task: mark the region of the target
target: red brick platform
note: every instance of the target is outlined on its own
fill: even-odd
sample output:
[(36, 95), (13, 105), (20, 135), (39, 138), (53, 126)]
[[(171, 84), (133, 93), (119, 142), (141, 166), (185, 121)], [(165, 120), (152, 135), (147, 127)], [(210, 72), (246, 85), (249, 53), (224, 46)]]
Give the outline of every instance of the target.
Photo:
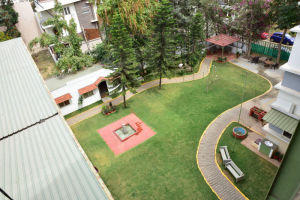
[[(98, 132), (106, 143), (114, 153), (116, 155), (118, 155), (125, 152), (141, 143), (145, 141), (151, 137), (156, 134), (155, 132), (136, 116), (136, 115), (132, 113), (128, 115), (102, 128), (98, 130)], [(114, 131), (122, 127), (122, 124), (129, 124), (132, 128), (136, 130), (136, 133), (124, 141), (121, 141), (118, 136), (114, 133)]]
[[(209, 54), (205, 57), (212, 59), (216, 61), (217, 60), (219, 59), (217, 58), (222, 56), (222, 52), (220, 51), (217, 52), (213, 54)], [(223, 56), (226, 57), (227, 57), (227, 61), (230, 61), (236, 59), (236, 55), (232, 53), (224, 53)]]

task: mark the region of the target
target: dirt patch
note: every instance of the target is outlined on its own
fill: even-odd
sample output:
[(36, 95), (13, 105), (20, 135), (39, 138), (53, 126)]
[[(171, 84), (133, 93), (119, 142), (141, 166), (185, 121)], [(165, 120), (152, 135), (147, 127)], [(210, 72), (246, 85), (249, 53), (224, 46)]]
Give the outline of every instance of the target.
[(32, 56), (41, 74), (44, 79), (48, 79), (48, 78), (52, 77), (55, 71), (55, 62), (54, 62), (52, 57), (48, 50), (48, 49), (40, 51), (38, 53), (32, 54)]

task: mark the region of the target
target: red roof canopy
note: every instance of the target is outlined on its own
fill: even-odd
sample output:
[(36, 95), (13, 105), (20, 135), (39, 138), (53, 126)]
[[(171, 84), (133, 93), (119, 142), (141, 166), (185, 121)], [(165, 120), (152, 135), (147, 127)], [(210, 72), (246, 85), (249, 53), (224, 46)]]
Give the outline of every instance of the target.
[(78, 90), (79, 94), (81, 95), (88, 92), (93, 90), (97, 88), (99, 83), (100, 83), (104, 80), (107, 80), (107, 78), (103, 77), (99, 77), (94, 83), (82, 88)]
[(85, 93), (89, 92), (97, 88), (98, 87), (94, 84), (90, 84), (92, 85), (89, 85), (78, 90), (79, 94), (81, 95)]
[(239, 41), (239, 38), (237, 37), (231, 36), (224, 34), (220, 34), (215, 36), (214, 36), (210, 38), (206, 39), (206, 41), (220, 46), (227, 46), (235, 42)]
[(94, 84), (97, 85), (104, 80), (107, 80), (107, 78), (101, 77), (99, 77), (95, 82)]
[(55, 99), (56, 104), (59, 104), (63, 102), (71, 99), (73, 97), (69, 94), (71, 93), (68, 93), (66, 94), (56, 98)]

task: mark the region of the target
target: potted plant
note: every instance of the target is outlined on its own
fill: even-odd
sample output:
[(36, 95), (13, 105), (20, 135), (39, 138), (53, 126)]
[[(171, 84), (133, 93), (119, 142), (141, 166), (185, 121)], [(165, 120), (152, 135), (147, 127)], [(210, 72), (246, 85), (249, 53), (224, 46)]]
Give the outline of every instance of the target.
[(279, 154), (278, 161), (281, 162), (284, 156), (284, 154)]
[(236, 58), (239, 58), (241, 54), (238, 50), (236, 53)]
[(218, 57), (217, 61), (221, 63), (226, 62), (227, 58), (228, 57)]
[(78, 106), (81, 107), (83, 102), (83, 96), (81, 94), (78, 99)]
[(108, 115), (112, 113), (116, 112), (116, 107), (112, 105), (112, 104), (110, 101), (109, 105), (103, 105), (102, 108), (102, 112), (104, 115)]
[(279, 158), (280, 153), (277, 151), (275, 151), (272, 156), (272, 158), (278, 160)]
[(108, 106), (107, 105), (103, 105), (102, 108), (102, 113), (105, 115), (107, 115), (109, 111)]

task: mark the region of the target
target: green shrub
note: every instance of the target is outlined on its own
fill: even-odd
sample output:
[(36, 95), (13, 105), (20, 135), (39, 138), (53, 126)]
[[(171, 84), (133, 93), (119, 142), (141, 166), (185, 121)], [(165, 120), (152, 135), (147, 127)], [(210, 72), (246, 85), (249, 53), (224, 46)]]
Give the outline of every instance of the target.
[(12, 37), (8, 35), (3, 32), (0, 32), (0, 42), (12, 39)]
[(101, 44), (97, 44), (95, 48), (92, 52), (92, 55), (97, 62), (99, 62), (99, 61), (103, 63), (111, 63), (112, 61), (111, 55), (106, 45), (104, 44), (106, 43), (99, 43)]

